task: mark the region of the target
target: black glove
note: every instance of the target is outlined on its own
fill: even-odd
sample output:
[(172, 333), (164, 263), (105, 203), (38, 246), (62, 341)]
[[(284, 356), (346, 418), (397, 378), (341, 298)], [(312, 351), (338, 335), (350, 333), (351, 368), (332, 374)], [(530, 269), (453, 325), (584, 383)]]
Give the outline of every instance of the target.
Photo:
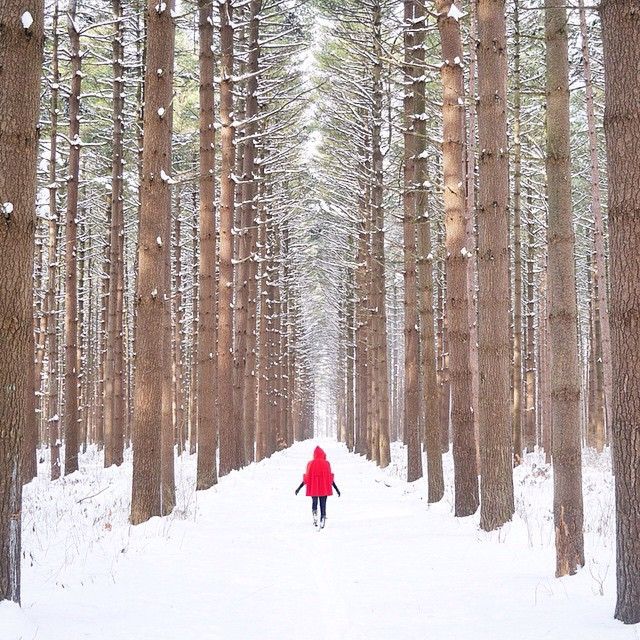
[(298, 493), (304, 485), (304, 482), (302, 482), (295, 491), (295, 495), (299, 494)]
[(296, 496), (299, 492), (300, 488), (297, 488), (294, 493), (295, 493)]

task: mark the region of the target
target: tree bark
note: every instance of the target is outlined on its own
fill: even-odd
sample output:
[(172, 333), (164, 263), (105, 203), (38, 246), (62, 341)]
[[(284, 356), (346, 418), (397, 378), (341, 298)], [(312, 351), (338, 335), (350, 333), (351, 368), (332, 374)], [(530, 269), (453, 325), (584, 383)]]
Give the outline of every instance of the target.
[[(595, 361), (599, 388), (597, 392), (598, 402), (602, 402), (599, 397), (604, 396), (604, 423), (601, 429), (609, 431), (611, 422), (612, 410), (611, 401), (612, 387), (611, 340), (607, 294), (608, 289), (606, 276), (605, 257), (604, 224), (601, 203), (600, 184), (601, 180), (598, 153), (597, 129), (594, 104), (594, 96), (589, 45), (589, 31), (587, 26), (584, 0), (579, 0), (583, 67), (585, 82), (587, 124), (590, 158), (591, 196), (591, 204), (594, 221), (595, 277), (594, 282), (596, 335), (596, 343), (598, 355)], [(596, 449), (601, 452), (604, 445), (603, 432), (596, 441)]]
[(513, 397), (512, 412), (514, 465), (520, 464), (523, 451), (522, 394), (523, 383), (522, 360), (522, 253), (521, 229), (522, 207), (521, 187), (522, 181), (521, 132), (521, 96), (520, 73), (520, 0), (514, 0), (514, 53), (513, 80), (514, 84), (513, 99), (513, 155), (514, 159), (513, 214), (514, 258), (514, 290), (513, 313)]
[(213, 27), (212, 5), (210, 0), (200, 0), (199, 5), (200, 125), (200, 172), (199, 176), (200, 200), (199, 234), (200, 238), (198, 309), (197, 346), (197, 364), (195, 381), (197, 398), (197, 430), (198, 452), (196, 486), (198, 490), (208, 489), (217, 482), (217, 464), (216, 457), (218, 434), (218, 414), (216, 404), (218, 392), (217, 362), (216, 293), (216, 236), (214, 203), (215, 197), (215, 141)]
[(407, 479), (409, 483), (422, 477), (422, 453), (419, 423), (420, 404), (419, 391), (419, 348), (416, 273), (416, 196), (414, 184), (415, 180), (416, 134), (415, 125), (420, 116), (416, 117), (414, 95), (416, 78), (423, 73), (422, 69), (417, 69), (414, 65), (414, 53), (418, 42), (419, 34), (416, 30), (414, 21), (417, 4), (416, 0), (404, 0), (404, 82), (405, 86), (404, 105), (404, 188), (403, 195), (404, 295), (404, 440), (407, 445)]
[(437, 0), (438, 26), (441, 39), (443, 63), (441, 68), (443, 92), (443, 154), (446, 262), (447, 314), (449, 349), (449, 369), (451, 388), (451, 419), (453, 431), (453, 448), (455, 483), (455, 516), (468, 516), (478, 509), (478, 480), (473, 415), (470, 402), (472, 390), (471, 383), (468, 278), (468, 251), (466, 247), (466, 220), (464, 180), (464, 107), (461, 103), (463, 94), (462, 49), (460, 26), (457, 19), (449, 16), (453, 2), (449, 0)]
[(551, 365), (551, 392), (552, 450), (554, 470), (554, 520), (556, 536), (556, 577), (574, 574), (584, 562), (582, 484), (580, 429), (580, 374), (578, 352), (576, 289), (574, 258), (574, 233), (572, 220), (569, 92), (569, 76), (567, 15), (563, 0), (545, 0), (547, 131), (546, 165), (549, 221), (548, 225), (549, 321)]
[(71, 90), (69, 98), (69, 169), (67, 183), (67, 203), (65, 253), (66, 283), (65, 292), (65, 394), (64, 421), (65, 443), (65, 457), (64, 474), (68, 475), (78, 469), (78, 432), (79, 418), (78, 395), (78, 371), (77, 367), (79, 350), (78, 343), (77, 235), (81, 140), (80, 133), (81, 66), (80, 37), (75, 24), (77, 0), (71, 0), (68, 12), (68, 32), (70, 44), (71, 74)]
[[(423, 389), (424, 403), (425, 439), (427, 458), (428, 502), (438, 502), (444, 496), (444, 485), (441, 446), (441, 433), (439, 409), (439, 392), (437, 379), (434, 322), (433, 293), (433, 257), (431, 253), (430, 220), (421, 202), (425, 198), (425, 194), (418, 191), (417, 214), (422, 216), (417, 226), (418, 234), (418, 270), (420, 291), (418, 300), (420, 319), (421, 343), (421, 360), (424, 384)], [(416, 168), (416, 185), (424, 183), (422, 172)]]
[(38, 156), (38, 134), (37, 129), (44, 34), (44, 3), (39, 1), (21, 2), (6, 0), (0, 9), (0, 114), (0, 242), (0, 301), (0, 411), (0, 551), (0, 600), (20, 601), (20, 588), (22, 483), (21, 472), (22, 437), (27, 423), (28, 394), (33, 392), (33, 369), (29, 366), (33, 361), (33, 282), (32, 278), (35, 237), (36, 175)]
[(372, 275), (374, 295), (373, 306), (376, 311), (372, 318), (375, 328), (373, 332), (374, 344), (374, 373), (375, 423), (373, 433), (374, 458), (382, 468), (388, 466), (390, 459), (389, 426), (389, 392), (387, 340), (385, 268), (383, 187), (383, 159), (381, 147), (382, 99), (382, 24), (380, 3), (376, 0), (373, 5), (373, 97), (371, 131), (373, 184), (371, 198), (373, 271)]
[(511, 519), (514, 509), (512, 470), (512, 438), (510, 377), (511, 355), (509, 290), (509, 221), (507, 207), (509, 187), (506, 98), (507, 70), (505, 0), (478, 0), (478, 123), (480, 155), (479, 160), (478, 243), (478, 346), (479, 368), (479, 416), (481, 475), (481, 528), (488, 531), (496, 529)]
[(104, 432), (105, 436), (104, 459), (105, 467), (122, 464), (123, 454), (124, 409), (123, 386), (123, 312), (124, 278), (123, 256), (124, 250), (124, 196), (123, 192), (124, 150), (123, 144), (124, 80), (123, 12), (120, 0), (112, 0), (115, 32), (112, 44), (113, 94), (113, 117), (111, 219), (110, 235), (107, 326), (105, 364), (104, 395)]
[(235, 184), (233, 175), (235, 163), (235, 150), (234, 146), (235, 128), (233, 122), (233, 71), (234, 61), (233, 24), (232, 20), (233, 0), (226, 0), (219, 4), (221, 55), (220, 110), (221, 134), (220, 224), (219, 275), (218, 288), (219, 310), (218, 341), (218, 359), (219, 447), (219, 474), (224, 476), (237, 467), (237, 427), (234, 423), (233, 352), (233, 333), (234, 319), (233, 296), (233, 241)]
[(530, 202), (530, 196), (528, 196), (529, 205), (527, 209), (527, 256), (526, 313), (525, 387), (525, 417), (523, 435), (523, 447), (526, 452), (532, 452), (536, 444), (537, 409), (535, 342), (535, 282), (534, 278), (535, 242), (533, 215)]
[(258, 193), (255, 161), (256, 157), (256, 139), (258, 132), (257, 118), (259, 111), (257, 91), (260, 54), (260, 44), (259, 39), (260, 23), (259, 16), (262, 6), (262, 0), (252, 0), (250, 11), (249, 44), (247, 71), (250, 76), (247, 82), (245, 141), (243, 161), (242, 212), (246, 237), (246, 249), (248, 263), (246, 267), (247, 295), (246, 358), (245, 356), (243, 394), (237, 401), (242, 403), (245, 443), (244, 442), (246, 462), (252, 462), (254, 458), (256, 396), (257, 392), (256, 361), (257, 291), (258, 258), (257, 253), (258, 227), (256, 198)]
[(640, 168), (638, 164), (637, 145), (640, 138), (640, 105), (636, 99), (640, 88), (640, 71), (636, 62), (640, 53), (640, 33), (638, 26), (640, 7), (638, 1), (603, 0), (601, 4), (606, 89), (604, 123), (609, 173), (608, 204), (610, 236), (611, 326), (613, 374), (612, 415), (616, 502), (616, 558), (617, 598), (615, 617), (628, 624), (640, 623), (640, 495), (637, 489), (637, 479), (640, 473), (640, 451), (637, 444), (640, 439), (640, 323), (640, 230), (637, 223), (640, 213)]
[(133, 472), (131, 518), (132, 524), (139, 524), (154, 516), (162, 515), (162, 429), (158, 414), (162, 410), (164, 366), (170, 367), (170, 353), (165, 353), (164, 323), (170, 298), (165, 275), (170, 247), (170, 227), (171, 193), (169, 179), (171, 172), (172, 111), (175, 24), (170, 5), (149, 0), (147, 7), (147, 43), (145, 81), (144, 137), (138, 257), (138, 273), (136, 303), (136, 365), (134, 373), (134, 421), (132, 433), (133, 455)]

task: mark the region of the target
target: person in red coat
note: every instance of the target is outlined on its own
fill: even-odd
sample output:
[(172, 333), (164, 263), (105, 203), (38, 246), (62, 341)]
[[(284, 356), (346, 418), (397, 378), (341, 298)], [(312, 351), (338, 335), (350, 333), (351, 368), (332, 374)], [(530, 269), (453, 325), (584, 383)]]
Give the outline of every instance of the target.
[(296, 496), (304, 485), (306, 485), (306, 495), (312, 498), (312, 512), (314, 525), (318, 525), (317, 513), (318, 501), (320, 505), (320, 528), (324, 528), (326, 516), (326, 505), (327, 497), (331, 495), (334, 487), (339, 497), (341, 495), (339, 490), (334, 481), (334, 474), (332, 473), (330, 464), (323, 449), (317, 446), (314, 451), (314, 459), (308, 462), (302, 482), (295, 491)]

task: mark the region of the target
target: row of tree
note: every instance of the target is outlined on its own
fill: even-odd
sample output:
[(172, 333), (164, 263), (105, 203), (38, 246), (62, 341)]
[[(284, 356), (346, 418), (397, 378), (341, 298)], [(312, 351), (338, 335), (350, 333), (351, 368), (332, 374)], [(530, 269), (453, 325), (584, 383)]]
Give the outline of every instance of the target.
[[(8, 430), (3, 436), (1, 598), (20, 600), (20, 488), (37, 474), (36, 453), (48, 446), (51, 478), (77, 471), (81, 452), (90, 444), (104, 451), (104, 465), (121, 464), (129, 444), (133, 450), (132, 524), (169, 513), (175, 505), (174, 450), (198, 452), (197, 489), (209, 489), (221, 476), (313, 434), (314, 379), (309, 357), (312, 335), (304, 330), (310, 272), (290, 258), (295, 251), (309, 252), (312, 242), (291, 236), (291, 229), (307, 224), (308, 212), (298, 204), (303, 184), (299, 176), (303, 144), (300, 116), (305, 88), (296, 64), (307, 37), (301, 15), (280, 2), (202, 3), (180, 15), (164, 1), (142, 7), (113, 0), (111, 16), (89, 2), (30, 12), (32, 23), (16, 22), (12, 5), (0, 18), (15, 38), (2, 43), (3, 152), (21, 157), (20, 173), (3, 175), (3, 260), (12, 276), (1, 296), (16, 308), (3, 309), (3, 371), (13, 404), (1, 403)], [(6, 85), (4, 77), (31, 78), (28, 93)], [(41, 78), (43, 54), (50, 73)], [(29, 111), (22, 107), (19, 97), (29, 101)]]
[[(597, 17), (581, 3), (570, 13), (562, 2), (526, 3), (472, 2), (462, 7), (450, 1), (428, 3), (406, 0), (401, 18), (397, 3), (375, 1), (322, 4), (332, 15), (321, 60), (321, 96), (318, 110), (321, 133), (319, 181), (326, 208), (337, 229), (327, 240), (342, 261), (331, 295), (338, 310), (336, 321), (337, 418), (341, 440), (385, 465), (385, 444), (399, 435), (407, 445), (409, 481), (422, 476), (421, 443), (426, 448), (429, 501), (442, 498), (441, 452), (453, 442), (456, 516), (466, 516), (480, 508), (480, 527), (490, 531), (510, 520), (514, 512), (512, 468), (526, 453), (541, 445), (554, 467), (554, 513), (558, 576), (575, 573), (584, 563), (581, 451), (583, 443), (602, 451), (606, 443), (614, 446), (614, 467), (618, 469), (615, 407), (615, 355), (611, 340), (605, 235), (601, 198), (604, 143), (598, 121), (602, 114), (603, 64)], [(637, 620), (627, 586), (635, 559), (620, 547), (618, 618)], [(620, 513), (628, 514), (636, 500), (628, 491)]]
[[(0, 12), (0, 199), (1, 335), (0, 390), (0, 598), (19, 600), (21, 486), (36, 474), (36, 448), (48, 444), (52, 477), (77, 470), (80, 451), (90, 443), (104, 449), (105, 465), (121, 464), (127, 444), (133, 448), (132, 523), (172, 510), (174, 448), (198, 453), (198, 489), (207, 489), (222, 475), (313, 434), (314, 406), (326, 405), (348, 447), (386, 467), (394, 438), (407, 442), (409, 481), (422, 476), (422, 444), (426, 447), (429, 501), (443, 497), (442, 452), (453, 442), (456, 516), (480, 511), (481, 528), (493, 530), (513, 517), (512, 465), (535, 446), (542, 445), (554, 464), (557, 576), (573, 573), (584, 563), (580, 446), (613, 444), (618, 524), (618, 619), (640, 622), (637, 493), (635, 323), (637, 317), (634, 141), (639, 117), (631, 97), (640, 77), (624, 61), (629, 48), (640, 45), (636, 2), (602, 1), (610, 263), (607, 275), (597, 126), (601, 105), (600, 49), (592, 18), (580, 1), (573, 38), (567, 7), (557, 0), (546, 0), (543, 7), (520, 0), (478, 0), (462, 7), (449, 0), (318, 1), (316, 9), (284, 0), (202, 2), (178, 15), (171, 3), (151, 1), (144, 7), (113, 0), (110, 16), (92, 3), (25, 7), (9, 0)], [(303, 73), (311, 36), (320, 66), (312, 85)], [(43, 52), (49, 69), (40, 96)]]

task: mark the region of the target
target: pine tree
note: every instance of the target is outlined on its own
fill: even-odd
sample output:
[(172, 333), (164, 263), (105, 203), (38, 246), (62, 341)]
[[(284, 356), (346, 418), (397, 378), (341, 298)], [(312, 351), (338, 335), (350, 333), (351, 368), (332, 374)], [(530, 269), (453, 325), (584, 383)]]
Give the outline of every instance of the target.
[(216, 239), (214, 203), (215, 195), (215, 139), (214, 116), (214, 86), (213, 25), (212, 6), (209, 0), (200, 0), (199, 4), (200, 128), (200, 157), (199, 180), (200, 195), (199, 234), (200, 240), (198, 305), (193, 317), (198, 317), (197, 348), (197, 367), (194, 371), (197, 399), (197, 424), (198, 452), (197, 489), (207, 489), (217, 482), (216, 454), (218, 437), (218, 415), (216, 407), (217, 389), (216, 285), (215, 281), (216, 259)]
[(160, 414), (163, 401), (163, 367), (170, 367), (170, 353), (165, 353), (164, 325), (169, 303), (168, 279), (165, 275), (170, 247), (171, 176), (172, 106), (175, 25), (171, 10), (164, 2), (158, 4), (153, 0), (149, 0), (147, 11), (148, 22), (145, 83), (144, 138), (138, 258), (138, 273), (136, 303), (137, 326), (136, 333), (136, 365), (134, 377), (134, 420), (132, 436), (133, 454), (133, 475), (131, 517), (132, 524), (138, 524), (163, 513), (161, 484), (162, 480), (162, 439)]
[(511, 348), (510, 341), (508, 213), (507, 206), (509, 183), (507, 135), (507, 111), (506, 94), (507, 74), (505, 0), (478, 0), (478, 81), (479, 189), (477, 223), (478, 227), (478, 321), (479, 413), (481, 476), (481, 529), (493, 530), (510, 520), (514, 511), (512, 468), (512, 439), (510, 373)]
[(582, 485), (580, 434), (580, 375), (579, 371), (574, 261), (574, 232), (572, 223), (568, 42), (566, 8), (561, 0), (545, 0), (545, 28), (547, 75), (547, 142), (546, 153), (549, 212), (549, 240), (548, 261), (549, 283), (549, 318), (551, 369), (552, 450), (554, 470), (554, 520), (556, 536), (556, 577), (573, 574), (584, 564)]
[(0, 271), (4, 276), (0, 282), (0, 348), (3, 354), (0, 360), (0, 422), (3, 426), (0, 430), (0, 600), (20, 601), (21, 526), (22, 496), (21, 455), (22, 436), (27, 424), (27, 394), (33, 392), (33, 371), (29, 365), (33, 360), (33, 313), (33, 267), (35, 231), (36, 177), (38, 141), (37, 126), (44, 37), (44, 2), (32, 2), (27, 11), (23, 3), (7, 0), (0, 8), (0, 23), (3, 29), (0, 44), (0, 165)]
[(637, 286), (640, 281), (640, 235), (637, 221), (640, 210), (640, 193), (637, 188), (638, 182), (637, 142), (640, 137), (640, 106), (635, 98), (640, 88), (640, 74), (637, 66), (627, 64), (640, 52), (640, 31), (638, 27), (638, 3), (618, 0), (603, 0), (601, 7), (606, 88), (604, 126), (606, 138), (609, 180), (608, 202), (611, 262), (611, 329), (613, 374), (612, 415), (616, 502), (616, 559), (617, 599), (615, 617), (628, 624), (640, 623), (640, 495), (637, 490), (637, 483), (640, 455), (637, 445), (640, 427), (638, 416), (640, 408), (640, 370), (637, 365), (640, 307), (640, 293)]

